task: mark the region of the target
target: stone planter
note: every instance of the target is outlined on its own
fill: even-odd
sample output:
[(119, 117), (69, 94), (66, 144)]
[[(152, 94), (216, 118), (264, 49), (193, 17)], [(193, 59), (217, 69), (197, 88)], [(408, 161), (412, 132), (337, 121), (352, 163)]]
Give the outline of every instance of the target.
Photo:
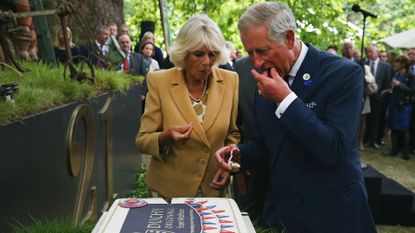
[(74, 103), (52, 109), (11, 124), (0, 126), (0, 183), (1, 187), (0, 198), (0, 232), (10, 232), (10, 224), (24, 223), (29, 224), (33, 222), (32, 218), (39, 220), (46, 218), (54, 218), (66, 216), (73, 216), (74, 222), (79, 223), (98, 217), (112, 202), (115, 197), (125, 197), (129, 194), (141, 162), (139, 153), (135, 145), (135, 136), (139, 127), (139, 118), (141, 111), (140, 90), (139, 86), (132, 86), (127, 94), (115, 93), (103, 94), (84, 103)]

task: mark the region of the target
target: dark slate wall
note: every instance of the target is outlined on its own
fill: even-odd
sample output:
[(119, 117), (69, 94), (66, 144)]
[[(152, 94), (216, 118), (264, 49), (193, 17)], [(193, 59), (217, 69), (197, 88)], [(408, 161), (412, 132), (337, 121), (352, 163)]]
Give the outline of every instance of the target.
[[(96, 211), (95, 216), (99, 217), (105, 205), (107, 189), (106, 162), (105, 150), (106, 146), (105, 135), (106, 130), (105, 121), (100, 120), (99, 111), (103, 109), (108, 98), (112, 97), (111, 120), (113, 125), (112, 134), (112, 149), (113, 161), (112, 165), (113, 191), (120, 197), (128, 196), (141, 162), (138, 150), (135, 145), (135, 136), (139, 127), (139, 117), (141, 113), (141, 105), (139, 87), (134, 85), (127, 94), (118, 93), (104, 94), (84, 103), (74, 103), (56, 108), (28, 118), (21, 121), (0, 127), (0, 232), (10, 232), (9, 224), (16, 224), (16, 220), (24, 224), (30, 224), (33, 218), (40, 219), (74, 215), (74, 209), (79, 191), (82, 171), (76, 176), (71, 175), (67, 133), (73, 111), (81, 104), (85, 104), (91, 108), (94, 121), (96, 142), (92, 145), (95, 149), (92, 176), (87, 188), (96, 187)], [(84, 149), (86, 136), (83, 119), (75, 130), (76, 140)], [(81, 218), (85, 217), (93, 192), (88, 191), (82, 210)]]

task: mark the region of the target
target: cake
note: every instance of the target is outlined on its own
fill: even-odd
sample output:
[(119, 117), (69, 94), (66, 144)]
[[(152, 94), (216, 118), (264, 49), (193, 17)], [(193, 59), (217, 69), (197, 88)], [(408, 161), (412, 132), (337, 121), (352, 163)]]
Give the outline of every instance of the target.
[(132, 198), (128, 199), (117, 199), (105, 215), (100, 220), (99, 225), (93, 232), (108, 233), (248, 233), (246, 229), (244, 221), (238, 207), (233, 199), (225, 198), (173, 198), (170, 204), (163, 199), (159, 198), (151, 198), (139, 199)]

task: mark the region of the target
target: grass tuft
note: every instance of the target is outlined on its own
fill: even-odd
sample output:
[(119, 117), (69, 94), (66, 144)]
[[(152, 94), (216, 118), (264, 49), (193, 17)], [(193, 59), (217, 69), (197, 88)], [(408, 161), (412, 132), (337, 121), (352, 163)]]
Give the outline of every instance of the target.
[(10, 68), (6, 67), (0, 71), (0, 84), (15, 83), (19, 84), (19, 93), (13, 96), (14, 104), (0, 100), (0, 125), (4, 125), (11, 122), (17, 121), (23, 118), (47, 109), (67, 103), (78, 101), (83, 101), (102, 93), (110, 91), (117, 91), (126, 92), (132, 84), (140, 83), (145, 79), (142, 77), (132, 77), (122, 72), (95, 70), (95, 85), (91, 85), (88, 81), (79, 82), (66, 79), (63, 77), (64, 71), (64, 66), (52, 67), (42, 63), (24, 62), (23, 65), (30, 70), (22, 75)]
[(378, 150), (367, 148), (361, 153), (361, 158), (364, 163), (367, 163), (386, 176), (398, 182), (415, 193), (415, 155), (410, 155), (411, 159), (409, 160), (402, 160), (401, 155), (395, 156), (388, 156), (386, 155), (391, 148), (389, 140), (386, 140), (386, 144)]
[[(403, 159), (399, 156), (391, 157), (393, 156), (385, 156), (391, 148), (389, 140), (385, 140), (386, 144), (382, 146), (378, 150), (367, 148), (361, 153), (361, 161), (373, 167), (380, 172), (386, 176), (398, 182), (415, 193), (415, 155), (411, 155), (411, 159), (408, 161)], [(415, 227), (395, 226), (389, 226), (379, 225), (375, 227), (377, 227), (378, 233), (415, 233)], [(389, 139), (390, 136), (386, 137)]]
[(72, 221), (68, 218), (60, 218), (62, 219), (42, 220), (33, 220), (33, 224), (29, 225), (25, 225), (18, 223), (13, 226), (13, 233), (90, 233), (94, 227), (95, 223), (86, 223), (82, 225), (74, 225)]

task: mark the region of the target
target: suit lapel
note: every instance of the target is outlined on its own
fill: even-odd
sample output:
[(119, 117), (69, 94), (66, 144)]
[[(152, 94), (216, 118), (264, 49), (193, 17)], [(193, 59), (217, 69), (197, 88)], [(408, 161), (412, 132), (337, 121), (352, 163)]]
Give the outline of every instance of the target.
[(193, 130), (206, 145), (210, 145), (205, 134), (204, 130), (201, 125), (198, 121), (196, 114), (192, 106), (190, 98), (188, 96), (184, 78), (181, 72), (177, 68), (177, 71), (171, 79), (171, 84), (170, 93), (172, 97), (173, 101), (177, 108), (181, 113), (184, 119), (189, 123), (193, 123)]
[(207, 133), (212, 126), (215, 120), (218, 115), (218, 113), (221, 108), (225, 89), (224, 85), (222, 83), (223, 78), (219, 76), (217, 72), (215, 72), (215, 68), (213, 68), (213, 70), (212, 74), (210, 78), (211, 79), (209, 83), (208, 92), (207, 106), (205, 116), (203, 126), (204, 131)]
[(297, 96), (305, 102), (308, 101), (306, 97), (307, 91), (312, 89), (312, 86), (316, 86), (320, 75), (319, 72), (319, 51), (318, 51), (310, 45), (307, 44), (308, 48), (309, 48), (307, 53), (302, 64), (297, 72), (296, 76), (292, 85), (291, 84), (291, 88)]

